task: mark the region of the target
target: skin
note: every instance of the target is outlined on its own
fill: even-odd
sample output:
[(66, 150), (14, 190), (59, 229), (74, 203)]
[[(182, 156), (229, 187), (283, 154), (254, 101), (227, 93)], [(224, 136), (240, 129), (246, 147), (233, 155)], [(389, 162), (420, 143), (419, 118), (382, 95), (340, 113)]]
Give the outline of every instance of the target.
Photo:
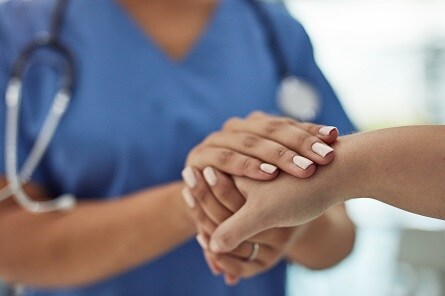
[[(196, 205), (191, 208), (192, 215), (197, 224), (200, 238), (198, 240), (203, 248), (205, 257), (212, 272), (216, 275), (224, 273), (226, 283), (230, 285), (237, 284), (240, 278), (248, 278), (268, 270), (284, 259), (301, 264), (312, 269), (323, 269), (336, 264), (350, 253), (353, 245), (354, 237), (354, 227), (347, 215), (343, 206), (338, 206), (330, 210), (320, 217), (311, 222), (298, 227), (291, 227), (273, 228), (262, 232), (242, 242), (237, 248), (226, 254), (218, 254), (211, 251), (208, 247), (208, 238), (214, 233), (215, 228), (239, 210), (245, 204), (245, 198), (238, 190), (230, 177), (220, 172), (214, 170), (217, 180), (216, 184), (207, 183), (198, 170), (193, 171), (198, 179), (197, 185), (191, 189), (186, 188), (196, 201)], [(252, 243), (259, 243), (260, 249), (257, 258), (252, 262), (246, 262), (252, 251)]]
[[(80, 201), (72, 211), (35, 215), (25, 212), (11, 200), (0, 202), (0, 277), (10, 282), (18, 282), (40, 287), (64, 287), (90, 284), (125, 271), (135, 266), (152, 260), (185, 242), (196, 234), (196, 226), (181, 196), (181, 190), (185, 186), (182, 180), (154, 188), (149, 188), (108, 201)], [(121, 0), (120, 4), (158, 45), (172, 61), (180, 61), (189, 51), (204, 29), (217, 2), (212, 0), (153, 0), (149, 1)], [(236, 175), (254, 177), (264, 180), (276, 177), (272, 174), (258, 178), (262, 174), (257, 166), (248, 169), (238, 162)], [(45, 200), (52, 198), (44, 188), (32, 183), (26, 188), (29, 195), (36, 199)], [(4, 177), (0, 175), (0, 187), (7, 185)], [(213, 162), (209, 159), (200, 163), (205, 166)], [(214, 166), (224, 171), (224, 165)], [(314, 252), (312, 259), (316, 260)]]
[(267, 229), (274, 227), (288, 227), (303, 224), (318, 217), (331, 207), (352, 198), (369, 197), (411, 212), (445, 220), (445, 126), (441, 126), (417, 126), (393, 128), (341, 137), (334, 146), (336, 153), (336, 158), (331, 165), (318, 168), (316, 175), (308, 179), (297, 179), (287, 174), (282, 174), (272, 182), (262, 182), (252, 181), (242, 178), (236, 178), (236, 184), (247, 200), (242, 208), (218, 227), (213, 234), (210, 246), (214, 252), (224, 252), (231, 251), (248, 238)]
[[(215, 275), (224, 273), (227, 285), (237, 284), (240, 278), (247, 278), (265, 271), (271, 268), (284, 258), (314, 269), (327, 268), (337, 263), (350, 253), (354, 240), (354, 227), (347, 215), (343, 206), (336, 207), (318, 219), (300, 227), (274, 228), (249, 238), (228, 254), (222, 255), (211, 252), (207, 247), (207, 238), (213, 234), (215, 228), (239, 210), (245, 204), (245, 197), (238, 191), (231, 178), (208, 167), (215, 175), (217, 180), (216, 184), (204, 180), (199, 170), (193, 168), (194, 182), (188, 182), (189, 188), (184, 191), (185, 198), (193, 199), (196, 205), (190, 208), (199, 232), (199, 239), (210, 268)], [(198, 166), (207, 159), (207, 155), (213, 155), (214, 150), (224, 145), (245, 156), (258, 157), (279, 165), (281, 169), (301, 178), (311, 176), (315, 171), (315, 164), (305, 170), (299, 168), (292, 163), (293, 156), (297, 154), (306, 156), (319, 164), (327, 164), (334, 158), (333, 152), (324, 158), (312, 152), (311, 147), (314, 142), (320, 142), (319, 138), (301, 133), (295, 126), (305, 128), (313, 134), (319, 134), (320, 126), (297, 123), (286, 118), (277, 117), (255, 112), (244, 120), (236, 118), (228, 120), (220, 132), (212, 134), (190, 153), (187, 164), (191, 166)], [(260, 243), (261, 252), (255, 262), (246, 262), (252, 251), (252, 243)], [(228, 161), (224, 161), (225, 170), (237, 175), (229, 166), (235, 164), (236, 154)], [(338, 135), (337, 129), (333, 131), (323, 139), (328, 142), (334, 142)], [(250, 132), (249, 141), (246, 141), (245, 130)], [(274, 146), (263, 137), (274, 139)], [(221, 159), (213, 156), (213, 160)], [(241, 160), (237, 163), (246, 163)]]

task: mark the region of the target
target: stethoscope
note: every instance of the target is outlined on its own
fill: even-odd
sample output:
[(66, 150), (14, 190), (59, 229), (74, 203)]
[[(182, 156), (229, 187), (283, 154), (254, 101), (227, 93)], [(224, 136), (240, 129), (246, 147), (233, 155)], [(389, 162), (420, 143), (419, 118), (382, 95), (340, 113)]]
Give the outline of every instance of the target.
[[(70, 210), (76, 205), (76, 199), (72, 194), (65, 194), (52, 200), (41, 202), (31, 199), (22, 187), (31, 180), (32, 176), (47, 150), (57, 128), (71, 101), (75, 72), (75, 66), (73, 56), (69, 50), (60, 41), (59, 36), (63, 18), (67, 9), (68, 0), (58, 0), (53, 14), (49, 33), (41, 34), (31, 42), (19, 56), (13, 65), (12, 72), (6, 91), (6, 104), (7, 108), (6, 121), (5, 158), (5, 168), (8, 185), (0, 191), (0, 201), (12, 197), (22, 208), (31, 213), (44, 213), (61, 210)], [(24, 76), (31, 65), (31, 55), (42, 49), (49, 49), (59, 54), (65, 60), (66, 65), (60, 79), (61, 85), (54, 98), (49, 112), (33, 146), (20, 171), (18, 169), (18, 145), (19, 113), (22, 96), (22, 84)], [(288, 67), (275, 34), (273, 24), (260, 4), (255, 0), (248, 0), (252, 5), (264, 26), (279, 74), (282, 80), (278, 89), (277, 97), (279, 105), (290, 115), (304, 121), (312, 120), (317, 114), (319, 107), (317, 92), (308, 84), (293, 75)]]
[[(76, 201), (74, 196), (68, 194), (60, 196), (52, 200), (40, 202), (32, 200), (22, 187), (31, 180), (32, 176), (47, 150), (61, 119), (65, 113), (70, 102), (73, 91), (74, 69), (74, 61), (71, 52), (60, 43), (59, 36), (62, 20), (69, 0), (59, 0), (54, 11), (49, 33), (41, 34), (30, 43), (19, 56), (12, 68), (12, 73), (7, 86), (5, 99), (7, 108), (6, 117), (5, 160), (5, 168), (8, 185), (0, 191), (0, 201), (13, 197), (17, 204), (30, 213), (44, 213), (59, 210), (68, 210), (74, 207)], [(66, 64), (60, 79), (61, 85), (54, 98), (48, 114), (34, 144), (21, 169), (18, 172), (18, 144), (19, 114), (22, 95), (22, 83), (25, 73), (30, 66), (31, 56), (41, 49), (48, 49), (57, 53), (64, 59)]]

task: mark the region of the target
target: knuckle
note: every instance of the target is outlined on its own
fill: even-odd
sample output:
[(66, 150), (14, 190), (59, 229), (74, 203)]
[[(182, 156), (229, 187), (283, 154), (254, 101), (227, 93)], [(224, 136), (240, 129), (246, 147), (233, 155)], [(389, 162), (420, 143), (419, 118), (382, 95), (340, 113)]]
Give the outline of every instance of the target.
[(221, 132), (220, 131), (216, 131), (211, 133), (205, 138), (206, 139), (202, 142), (206, 144), (213, 142), (219, 137), (221, 136)]
[(244, 173), (246, 173), (253, 169), (256, 165), (256, 161), (253, 159), (249, 157), (245, 157), (247, 158), (242, 162), (241, 167), (241, 171)]
[(265, 132), (269, 135), (271, 135), (279, 131), (281, 131), (289, 125), (289, 121), (284, 119), (276, 119), (268, 121), (265, 127)]
[(280, 160), (286, 157), (290, 152), (290, 150), (285, 147), (279, 147), (275, 149), (274, 154), (276, 159), (279, 160)]
[(231, 151), (221, 151), (223, 152), (219, 152), (219, 154), (217, 158), (219, 164), (224, 166), (230, 163), (233, 159), (235, 155), (235, 153)]
[(247, 136), (243, 136), (243, 138), (242, 142), (243, 146), (247, 148), (251, 148), (255, 146), (259, 143), (260, 139), (258, 137), (251, 135), (245, 135)]
[(260, 111), (254, 111), (250, 113), (247, 117), (248, 119), (252, 119), (257, 117), (261, 117), (265, 115), (266, 114)]
[(190, 152), (188, 157), (191, 159), (192, 159), (196, 156), (204, 152), (205, 148), (205, 145), (202, 144), (195, 146)]
[(235, 117), (231, 117), (233, 118), (228, 119), (224, 124), (222, 129), (225, 130), (230, 130), (237, 126), (241, 120), (242, 119)]
[(296, 142), (298, 147), (303, 146), (307, 143), (312, 139), (312, 136), (310, 134), (303, 132), (305, 133), (301, 133), (297, 138), (297, 140)]

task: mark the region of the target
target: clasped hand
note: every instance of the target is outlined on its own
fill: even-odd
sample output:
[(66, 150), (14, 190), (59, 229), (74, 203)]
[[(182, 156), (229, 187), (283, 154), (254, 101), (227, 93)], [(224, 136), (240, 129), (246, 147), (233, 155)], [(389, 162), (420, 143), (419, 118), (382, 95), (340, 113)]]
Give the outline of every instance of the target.
[[(325, 207), (323, 196), (311, 197), (311, 203), (320, 203), (321, 207), (307, 207), (305, 211), (286, 206), (285, 200), (292, 192), (286, 192), (287, 184), (298, 178), (303, 179), (309, 177), (315, 173), (317, 165), (326, 165), (334, 159), (333, 149), (328, 145), (334, 143), (338, 136), (338, 130), (333, 127), (297, 122), (287, 118), (271, 116), (256, 111), (245, 119), (233, 118), (226, 122), (221, 131), (213, 133), (191, 151), (182, 174), (186, 185), (183, 191), (183, 197), (189, 208), (197, 230), (197, 240), (203, 249), (204, 256), (213, 274), (218, 275), (223, 274), (228, 285), (234, 285), (242, 278), (247, 278), (268, 270), (284, 258), (292, 259), (290, 250), (297, 244), (305, 229), (305, 224), (298, 227), (287, 227), (285, 219), (280, 219), (268, 213), (266, 205), (272, 203), (281, 205), (284, 217), (287, 212), (304, 216), (301, 221), (309, 221), (321, 214)], [(240, 223), (250, 223), (251, 227), (245, 233), (237, 233), (236, 224)], [(256, 234), (255, 229), (266, 229), (262, 223), (267, 223), (270, 229)], [(217, 238), (210, 240), (215, 231), (219, 233)], [(238, 241), (240, 237), (246, 238), (240, 244)]]

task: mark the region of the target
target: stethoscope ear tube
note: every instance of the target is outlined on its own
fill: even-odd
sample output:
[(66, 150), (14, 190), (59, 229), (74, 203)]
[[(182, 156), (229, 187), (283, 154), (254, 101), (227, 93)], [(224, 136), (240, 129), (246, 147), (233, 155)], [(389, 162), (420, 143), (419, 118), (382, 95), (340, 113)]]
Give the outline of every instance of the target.
[(33, 54), (42, 49), (48, 49), (57, 53), (64, 57), (66, 64), (65, 68), (63, 66), (64, 71), (62, 74), (62, 87), (70, 96), (73, 92), (74, 87), (75, 67), (74, 58), (69, 50), (64, 46), (55, 38), (47, 34), (41, 34), (27, 46), (19, 56), (15, 62), (12, 67), (11, 78), (17, 78), (22, 81), (27, 68)]
[[(43, 213), (60, 210), (68, 210), (73, 208), (76, 203), (75, 196), (67, 194), (52, 200), (41, 202), (32, 200), (23, 189), (23, 185), (29, 182), (32, 176), (45, 154), (57, 128), (71, 100), (74, 86), (75, 66), (73, 57), (70, 51), (60, 43), (58, 38), (61, 20), (68, 0), (60, 0), (56, 8), (51, 26), (51, 33), (38, 36), (23, 51), (14, 63), (11, 76), (6, 91), (6, 103), (7, 107), (6, 118), (5, 163), (5, 169), (8, 186), (0, 190), (0, 201), (12, 196), (22, 208), (31, 213)], [(22, 82), (31, 60), (32, 55), (42, 49), (48, 49), (59, 53), (64, 59), (66, 63), (62, 74), (61, 85), (55, 96), (48, 114), (32, 148), (19, 173), (18, 170), (18, 147), (19, 113), (22, 96)]]
[(68, 210), (74, 207), (75, 203), (75, 198), (71, 195), (64, 195), (52, 200), (43, 202), (38, 202), (31, 199), (23, 189), (22, 185), (28, 182), (36, 168), (40, 162), (53, 136), (59, 122), (65, 111), (70, 100), (70, 96), (65, 89), (60, 89), (54, 100), (49, 114), (46, 119), (43, 127), (37, 138), (36, 142), (26, 160), (21, 173), (18, 172), (18, 146), (19, 114), (21, 101), (22, 83), (18, 77), (11, 78), (7, 88), (6, 95), (7, 112), (6, 117), (5, 162), (8, 185), (7, 189), (2, 189), (0, 200), (13, 196), (16, 201), (22, 208), (31, 213), (42, 213), (60, 210)]

